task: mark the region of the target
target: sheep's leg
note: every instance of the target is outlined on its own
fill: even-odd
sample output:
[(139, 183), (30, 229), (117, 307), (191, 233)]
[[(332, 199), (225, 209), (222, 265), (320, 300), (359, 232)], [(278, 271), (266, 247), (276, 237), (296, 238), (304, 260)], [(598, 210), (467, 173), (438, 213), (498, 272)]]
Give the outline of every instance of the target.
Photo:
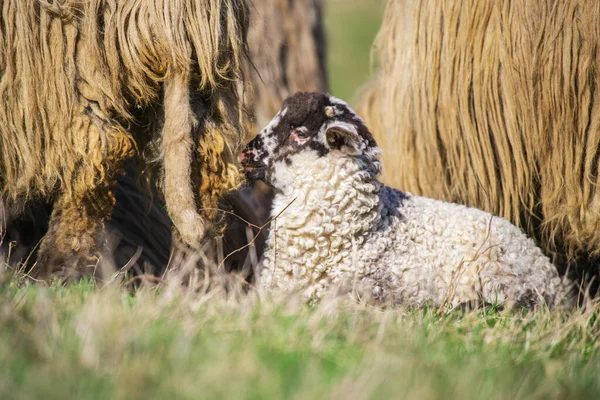
[(33, 276), (44, 279), (54, 278), (65, 279), (75, 279), (93, 275), (99, 260), (99, 255), (103, 240), (104, 220), (110, 216), (115, 201), (111, 185), (104, 184), (77, 195), (73, 198), (69, 196), (62, 196), (55, 204), (50, 220), (48, 231), (42, 242), (36, 266), (32, 272)]
[[(87, 127), (86, 132), (90, 140), (85, 143), (88, 153), (86, 168), (76, 169), (72, 174), (76, 179), (73, 183), (71, 192), (62, 193), (54, 203), (47, 233), (42, 241), (36, 264), (31, 272), (32, 276), (43, 279), (75, 279), (95, 274), (104, 242), (104, 222), (111, 216), (115, 201), (113, 190), (116, 184), (116, 176), (123, 171), (123, 161), (133, 155), (134, 144), (130, 134), (117, 127), (104, 132), (92, 122)], [(108, 147), (103, 147), (101, 141), (96, 138), (104, 138)]]

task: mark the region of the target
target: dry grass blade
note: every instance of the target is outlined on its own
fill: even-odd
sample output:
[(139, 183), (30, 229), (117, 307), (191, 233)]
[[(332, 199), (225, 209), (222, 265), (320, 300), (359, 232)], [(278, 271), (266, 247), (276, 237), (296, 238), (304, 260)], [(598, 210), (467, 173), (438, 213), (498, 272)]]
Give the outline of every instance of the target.
[(251, 224), (248, 226), (254, 226), (259, 230), (254, 236), (250, 242), (228, 254), (218, 266), (218, 268), (222, 268), (227, 260), (233, 255), (248, 248), (248, 247), (253, 246), (257, 239), (265, 228), (275, 221), (293, 204), (296, 199), (294, 199), (285, 206), (278, 214), (267, 221), (266, 223), (259, 227)]

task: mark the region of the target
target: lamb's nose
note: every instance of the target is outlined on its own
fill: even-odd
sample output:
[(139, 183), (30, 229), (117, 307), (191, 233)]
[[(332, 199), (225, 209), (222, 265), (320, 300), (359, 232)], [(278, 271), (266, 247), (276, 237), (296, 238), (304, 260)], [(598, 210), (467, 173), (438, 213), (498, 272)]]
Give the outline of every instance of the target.
[(252, 158), (255, 156), (256, 152), (255, 150), (245, 150), (241, 153), (240, 158), (243, 161), (247, 161), (247, 160)]

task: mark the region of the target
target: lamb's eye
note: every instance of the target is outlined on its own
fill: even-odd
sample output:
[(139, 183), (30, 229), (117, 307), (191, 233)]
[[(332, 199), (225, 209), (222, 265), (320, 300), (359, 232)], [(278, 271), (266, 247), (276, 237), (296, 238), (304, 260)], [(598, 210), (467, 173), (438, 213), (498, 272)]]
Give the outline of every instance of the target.
[(295, 133), (296, 137), (301, 138), (299, 139), (304, 139), (308, 138), (308, 134), (303, 131), (296, 131)]

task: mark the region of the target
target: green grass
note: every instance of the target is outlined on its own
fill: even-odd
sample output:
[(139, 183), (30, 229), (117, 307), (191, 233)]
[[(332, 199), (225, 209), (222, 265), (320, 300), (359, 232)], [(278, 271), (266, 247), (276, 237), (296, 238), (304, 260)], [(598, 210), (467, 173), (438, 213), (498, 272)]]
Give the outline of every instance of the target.
[(327, 0), (325, 19), (328, 35), (328, 48), (329, 52), (328, 69), (331, 93), (350, 102), (355, 103), (357, 91), (362, 85), (368, 81), (372, 74), (370, 62), (371, 47), (380, 25), (385, 3), (385, 0)]
[(99, 289), (88, 283), (62, 288), (37, 285), (17, 285), (14, 280), (6, 279), (0, 289), (0, 399), (55, 398), (144, 398), (250, 398), (426, 398), (596, 398), (600, 397), (599, 306), (570, 313), (541, 311), (512, 313), (487, 310), (438, 316), (434, 310), (409, 311), (375, 309), (340, 299), (327, 301), (315, 307), (287, 301), (257, 300), (252, 297), (234, 300), (218, 295), (194, 295), (170, 289), (159, 291), (144, 290), (134, 295), (114, 287)]

